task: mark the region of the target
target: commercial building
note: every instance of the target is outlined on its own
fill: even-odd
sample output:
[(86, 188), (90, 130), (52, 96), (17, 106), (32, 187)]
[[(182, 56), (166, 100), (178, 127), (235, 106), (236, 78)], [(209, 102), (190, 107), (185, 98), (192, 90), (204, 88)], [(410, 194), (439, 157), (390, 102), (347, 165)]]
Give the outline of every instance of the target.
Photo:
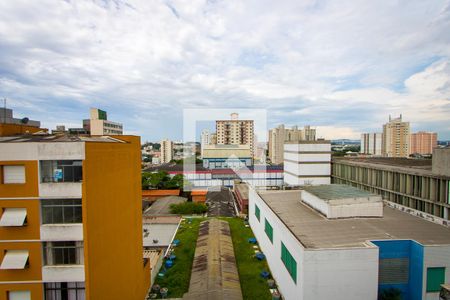
[(173, 161), (174, 149), (174, 145), (173, 141), (166, 139), (160, 142), (161, 147), (160, 148), (160, 153), (161, 151), (160, 158), (160, 162), (163, 163), (169, 163), (172, 159)]
[[(380, 213), (381, 197), (348, 186), (334, 185), (317, 186), (306, 187), (302, 190), (280, 191), (256, 191), (250, 187), (249, 196), (249, 223), (267, 260), (272, 275), (284, 299), (291, 300), (325, 300), (329, 299), (346, 300), (377, 299), (379, 294), (391, 287), (401, 292), (402, 299), (417, 300), (421, 299), (438, 300), (441, 284), (450, 282), (450, 229), (386, 206), (384, 207), (382, 216), (360, 215), (367, 212)], [(331, 218), (324, 212), (339, 213), (339, 218)], [(371, 205), (369, 209), (361, 207)]]
[(276, 188), (280, 188), (283, 184), (283, 169), (279, 166), (252, 166), (239, 169), (232, 169), (228, 168), (224, 169), (208, 169), (203, 167), (203, 165), (196, 165), (195, 170), (189, 171), (184, 170), (182, 165), (164, 165), (162, 166), (156, 166), (146, 169), (145, 171), (150, 172), (165, 171), (172, 177), (178, 174), (184, 175), (185, 179), (191, 183), (193, 187), (203, 188), (212, 187), (218, 187), (222, 186), (229, 187), (233, 187), (236, 180), (245, 182), (255, 187)]
[(316, 129), (312, 128), (309, 126), (305, 126), (303, 130), (299, 129), (296, 125), (290, 129), (286, 128), (282, 125), (277, 126), (279, 127), (269, 130), (269, 134), (268, 151), (269, 158), (272, 164), (282, 164), (284, 160), (284, 143), (289, 143), (303, 141), (314, 141), (316, 138)]
[(423, 159), (389, 158), (333, 158), (332, 165), (332, 175), (334, 183), (346, 184), (354, 186), (382, 196), (386, 200), (408, 211), (421, 215), (430, 220), (450, 226), (449, 218), (450, 214), (450, 198), (449, 193), (450, 185), (450, 148), (445, 149), (435, 149), (433, 157), (433, 167), (431, 160)]
[(123, 135), (123, 125), (120, 123), (107, 120), (107, 112), (96, 108), (90, 108), (90, 119), (83, 120), (83, 128), (87, 131), (92, 135)]
[(118, 138), (99, 136), (28, 135), (16, 137), (2, 137), (0, 141), (0, 299), (34, 299), (144, 299), (150, 284), (150, 269), (148, 260), (143, 260), (141, 196), (140, 144), (139, 137), (125, 136)]
[(364, 133), (362, 134), (361, 135), (361, 144), (360, 153), (363, 154), (368, 155), (381, 156), (382, 154), (382, 133)]
[(233, 113), (230, 120), (216, 120), (216, 137), (218, 145), (249, 145), (252, 159), (254, 155), (254, 120), (238, 120), (238, 113)]
[(32, 120), (28, 118), (14, 118), (12, 109), (4, 108), (0, 108), (0, 123), (3, 124), (9, 124), (24, 125), (32, 127), (38, 128), (41, 126), (40, 121)]
[(397, 118), (392, 119), (389, 115), (389, 122), (383, 125), (382, 146), (382, 155), (388, 157), (408, 157), (410, 153), (410, 122), (402, 122), (402, 114)]
[(292, 186), (322, 184), (329, 184), (331, 179), (331, 146), (330, 141), (319, 140), (317, 141), (303, 141), (284, 144), (284, 180), (285, 184)]
[(249, 167), (253, 165), (253, 159), (252, 150), (250, 146), (245, 144), (241, 145), (233, 144), (229, 144), (225, 145), (221, 144), (217, 144), (215, 145), (205, 145), (203, 148), (203, 166), (210, 169), (231, 168)]
[(433, 153), (433, 149), (437, 148), (437, 133), (420, 131), (419, 132), (411, 134), (410, 151), (411, 154), (414, 154), (429, 155)]

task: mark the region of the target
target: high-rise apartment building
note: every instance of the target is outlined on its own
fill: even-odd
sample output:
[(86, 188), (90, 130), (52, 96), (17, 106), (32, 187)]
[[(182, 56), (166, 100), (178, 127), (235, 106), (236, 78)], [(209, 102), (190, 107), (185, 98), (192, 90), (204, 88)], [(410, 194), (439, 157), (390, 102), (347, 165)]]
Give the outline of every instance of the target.
[(365, 133), (361, 134), (361, 146), (360, 153), (363, 154), (381, 156), (382, 152), (382, 133)]
[(402, 114), (397, 118), (391, 119), (393, 118), (389, 117), (389, 122), (383, 125), (382, 148), (382, 155), (388, 157), (408, 157), (410, 152), (410, 122), (402, 122)]
[(140, 142), (138, 137), (122, 136), (118, 139), (109, 137), (46, 135), (30, 135), (5, 138), (0, 142), (0, 300), (25, 299), (39, 300), (65, 299), (70, 300), (93, 299), (144, 299), (150, 284), (150, 264), (143, 257), (140, 169)]
[(166, 139), (160, 142), (161, 147), (160, 148), (161, 156), (160, 154), (160, 159), (161, 163), (168, 163), (173, 159), (174, 151), (174, 145), (173, 141)]
[(433, 148), (434, 150), (437, 146), (437, 133), (420, 131), (419, 132), (411, 134), (410, 151), (411, 154), (417, 154), (428, 155), (433, 153)]
[(273, 129), (269, 130), (269, 147), (268, 151), (270, 160), (271, 160), (272, 164), (279, 164), (283, 163), (284, 157), (284, 143), (304, 141), (314, 141), (316, 138), (316, 129), (312, 128), (309, 126), (305, 126), (303, 130), (299, 129), (296, 125), (290, 129), (285, 127), (284, 125), (279, 125), (278, 127)]
[(251, 150), (252, 156), (253, 158), (254, 154), (254, 120), (238, 120), (238, 113), (233, 113), (230, 120), (217, 120), (216, 123), (217, 145), (249, 145)]
[(204, 148), (204, 147), (211, 144), (211, 135), (209, 130), (206, 129), (202, 131), (201, 136), (201, 155), (203, 158)]
[(107, 120), (107, 112), (96, 108), (90, 108), (90, 119), (83, 120), (83, 128), (90, 132), (91, 135), (123, 135), (123, 125), (120, 123)]

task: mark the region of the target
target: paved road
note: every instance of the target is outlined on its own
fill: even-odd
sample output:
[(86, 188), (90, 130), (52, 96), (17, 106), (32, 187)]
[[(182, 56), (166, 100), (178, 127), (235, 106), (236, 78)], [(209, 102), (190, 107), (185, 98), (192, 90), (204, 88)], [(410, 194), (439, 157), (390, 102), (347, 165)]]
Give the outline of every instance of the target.
[(213, 192), (213, 191), (208, 192), (206, 201), (208, 205), (208, 216), (221, 216), (230, 217), (235, 216), (235, 210), (233, 202), (234, 200), (229, 189), (222, 187), (220, 191)]

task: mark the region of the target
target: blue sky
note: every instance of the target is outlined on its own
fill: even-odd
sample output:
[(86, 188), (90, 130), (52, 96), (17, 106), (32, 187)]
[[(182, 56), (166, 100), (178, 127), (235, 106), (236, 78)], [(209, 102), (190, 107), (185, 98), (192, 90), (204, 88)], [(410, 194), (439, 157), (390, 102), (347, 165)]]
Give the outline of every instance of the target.
[(182, 109), (195, 108), (267, 109), (268, 126), (273, 127), (279, 124), (316, 126), (319, 136), (327, 138), (358, 138), (361, 132), (378, 131), (389, 116), (402, 113), (404, 120), (410, 121), (413, 131), (422, 130), (437, 131), (440, 139), (450, 139), (450, 1), (390, 1), (290, 1), (238, 0), (180, 1), (160, 0), (124, 1), (32, 1), (0, 1), (0, 97), (8, 98), (8, 106), (14, 109), (17, 116), (41, 120), (44, 127), (53, 128), (58, 124), (80, 127), (82, 119), (88, 117), (90, 107), (98, 107), (108, 111), (109, 119), (124, 123), (126, 133), (142, 135), (143, 140), (182, 139)]

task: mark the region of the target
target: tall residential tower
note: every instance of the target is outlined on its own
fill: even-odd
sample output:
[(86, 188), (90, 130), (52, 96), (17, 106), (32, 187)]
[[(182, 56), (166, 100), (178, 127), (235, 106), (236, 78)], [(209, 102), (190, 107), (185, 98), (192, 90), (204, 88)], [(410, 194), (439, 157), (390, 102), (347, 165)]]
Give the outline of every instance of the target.
[(410, 150), (410, 122), (402, 122), (402, 114), (397, 118), (391, 119), (393, 118), (389, 117), (389, 122), (383, 125), (382, 150), (382, 155), (388, 157), (408, 157)]

